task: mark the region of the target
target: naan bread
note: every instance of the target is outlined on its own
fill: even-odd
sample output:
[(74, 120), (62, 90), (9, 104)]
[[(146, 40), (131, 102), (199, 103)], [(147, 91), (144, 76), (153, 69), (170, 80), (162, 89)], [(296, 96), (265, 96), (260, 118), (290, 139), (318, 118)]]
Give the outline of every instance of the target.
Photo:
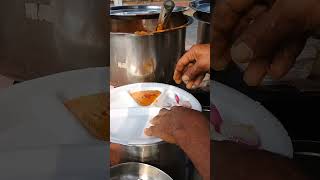
[(148, 106), (150, 105), (160, 96), (161, 92), (157, 90), (147, 90), (145, 91), (139, 91), (130, 93), (131, 96), (139, 105), (144, 106)]
[(109, 136), (110, 138), (109, 131), (109, 96), (105, 93), (100, 93), (98, 94), (84, 96), (69, 100), (64, 103), (65, 105), (81, 123), (88, 131), (90, 134), (100, 140), (109, 141)]

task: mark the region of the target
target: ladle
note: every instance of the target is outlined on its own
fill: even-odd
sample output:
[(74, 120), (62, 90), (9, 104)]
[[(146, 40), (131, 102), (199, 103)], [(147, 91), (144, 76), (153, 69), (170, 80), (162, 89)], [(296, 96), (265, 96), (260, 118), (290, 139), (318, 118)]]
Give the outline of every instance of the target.
[(165, 0), (161, 8), (161, 10), (158, 21), (158, 26), (157, 24), (156, 31), (158, 31), (165, 30), (169, 19), (171, 14), (172, 14), (173, 10), (174, 10), (175, 4), (172, 0)]

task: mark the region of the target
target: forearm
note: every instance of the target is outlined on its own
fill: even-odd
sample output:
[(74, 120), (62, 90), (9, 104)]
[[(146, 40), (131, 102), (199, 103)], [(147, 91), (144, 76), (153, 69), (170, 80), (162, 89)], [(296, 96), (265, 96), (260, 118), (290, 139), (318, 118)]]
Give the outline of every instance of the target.
[(307, 180), (306, 176), (302, 172), (292, 161), (288, 159), (275, 154), (270, 153), (265, 151), (250, 149), (245, 146), (240, 145), (226, 142), (215, 142), (214, 140), (212, 147), (212, 152), (214, 157), (212, 158), (213, 174), (214, 179), (223, 180), (232, 180), (236, 178), (239, 180), (253, 180), (257, 179), (262, 180), (281, 180), (285, 179), (296, 180)]
[(196, 139), (189, 134), (186, 135), (178, 135), (177, 142), (177, 143), (183, 150), (192, 162), (204, 180), (210, 180), (210, 142), (209, 135), (207, 138), (201, 139)]
[[(312, 34), (318, 38), (320, 38), (320, 12), (319, 10), (320, 6), (320, 2), (318, 1), (317, 6), (314, 6), (312, 11), (311, 12), (310, 19), (307, 21), (309, 21), (308, 24), (311, 24), (311, 28), (310, 26), (309, 28)], [(314, 0), (316, 1), (318, 0), (316, 0)]]

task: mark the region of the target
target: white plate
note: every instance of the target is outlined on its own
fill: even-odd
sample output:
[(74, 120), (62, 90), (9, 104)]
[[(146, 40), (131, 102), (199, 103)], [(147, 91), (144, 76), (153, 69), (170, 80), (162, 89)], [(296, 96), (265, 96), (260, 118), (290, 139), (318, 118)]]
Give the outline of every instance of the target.
[(111, 142), (121, 144), (127, 145), (138, 144), (149, 144), (156, 143), (161, 141), (161, 139), (154, 137), (149, 137), (144, 134), (144, 129), (149, 127), (149, 122), (153, 117), (157, 115), (160, 109), (152, 105), (147, 107), (142, 107), (137, 104), (132, 98), (129, 93), (130, 92), (145, 90), (158, 90), (162, 92), (160, 96), (164, 94), (165, 91), (175, 93), (180, 96), (181, 100), (190, 102), (194, 110), (202, 111), (201, 105), (196, 98), (189, 93), (177, 87), (165, 84), (157, 83), (135, 83), (137, 84), (132, 84), (115, 88), (110, 90), (110, 138)]
[(268, 151), (283, 155), (289, 157), (293, 157), (293, 149), (291, 140), (287, 132), (279, 121), (267, 110), (261, 105), (257, 102), (251, 99), (243, 94), (220, 83), (211, 81), (211, 102), (216, 106), (219, 111), (221, 116), (224, 121), (237, 121), (241, 123), (254, 126), (260, 137), (261, 143), (261, 148)]
[(71, 179), (84, 179), (88, 180), (90, 179), (105, 180), (109, 175), (109, 152), (109, 144), (103, 145), (64, 145), (36, 148), (30, 148), (6, 151), (0, 151), (0, 179), (13, 180), (25, 179), (40, 180), (48, 179), (52, 180)]
[(91, 68), (89, 69), (79, 70), (61, 73), (21, 83), (4, 90), (0, 94), (0, 150), (4, 148), (35, 146), (46, 146), (54, 144), (68, 144), (91, 143), (96, 143), (95, 139), (91, 137), (74, 116), (63, 104), (64, 100), (86, 95), (97, 93), (109, 90), (107, 82), (107, 73), (106, 68)]
[[(109, 161), (107, 144), (99, 141), (89, 135), (72, 113), (67, 110), (63, 104), (64, 100), (105, 91), (109, 92), (108, 83), (108, 68), (90, 68), (86, 69), (61, 73), (21, 83), (1, 91), (0, 98), (0, 179), (78, 179), (78, 177), (87, 177), (84, 179), (106, 179), (101, 177), (108, 174), (106, 165)], [(85, 173), (90, 168), (96, 174)]]

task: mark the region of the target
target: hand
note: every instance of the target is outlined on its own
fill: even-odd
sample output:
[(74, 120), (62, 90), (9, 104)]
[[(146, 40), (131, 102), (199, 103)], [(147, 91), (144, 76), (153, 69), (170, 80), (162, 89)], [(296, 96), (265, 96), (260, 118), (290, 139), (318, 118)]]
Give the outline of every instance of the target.
[(316, 0), (307, 0), (303, 1), (297, 0), (221, 0), (216, 3), (216, 7), (213, 19), (213, 40), (214, 44), (213, 53), (213, 69), (218, 70), (224, 69), (228, 63), (232, 60), (239, 63), (249, 63), (244, 75), (244, 79), (248, 85), (257, 86), (263, 79), (267, 73), (274, 79), (279, 79), (288, 73), (294, 63), (296, 58), (301, 52), (304, 47), (306, 39), (318, 28), (320, 21), (320, 14), (318, 10), (320, 6), (320, 2)]
[(122, 150), (121, 145), (112, 143), (110, 143), (110, 165), (113, 166), (118, 164), (121, 163), (121, 159), (123, 151)]
[(178, 145), (184, 141), (188, 141), (195, 140), (195, 141), (203, 139), (203, 140), (208, 139), (209, 135), (209, 124), (208, 122), (202, 113), (188, 108), (180, 107), (174, 107), (170, 110), (162, 109), (156, 117), (151, 120), (152, 127), (145, 129), (145, 134), (149, 136), (153, 136), (158, 137), (162, 139), (167, 142), (171, 143), (178, 144)]
[(177, 84), (181, 84), (182, 80), (185, 83), (187, 88), (190, 89), (198, 88), (204, 78), (206, 73), (209, 72), (210, 68), (210, 44), (198, 44), (200, 45), (195, 45), (187, 52), (181, 57), (176, 66), (176, 67), (173, 78)]
[(162, 109), (159, 113), (150, 123), (154, 125), (145, 130), (145, 134), (151, 136), (155, 136), (160, 138), (170, 143), (174, 143), (178, 145), (187, 155), (191, 160), (198, 171), (204, 180), (210, 180), (210, 144), (209, 125), (208, 121), (201, 112), (186, 108), (182, 107), (174, 107), (170, 110)]
[(296, 165), (292, 160), (288, 159), (277, 154), (274, 154), (263, 150), (253, 149), (246, 146), (225, 141), (221, 142), (215, 141), (211, 145), (211, 163), (216, 164), (213, 175), (214, 179), (225, 180), (233, 179), (242, 180), (257, 180), (255, 179), (264, 180), (282, 180), (286, 179), (295, 180), (308, 180), (308, 177), (304, 173), (301, 168)]

